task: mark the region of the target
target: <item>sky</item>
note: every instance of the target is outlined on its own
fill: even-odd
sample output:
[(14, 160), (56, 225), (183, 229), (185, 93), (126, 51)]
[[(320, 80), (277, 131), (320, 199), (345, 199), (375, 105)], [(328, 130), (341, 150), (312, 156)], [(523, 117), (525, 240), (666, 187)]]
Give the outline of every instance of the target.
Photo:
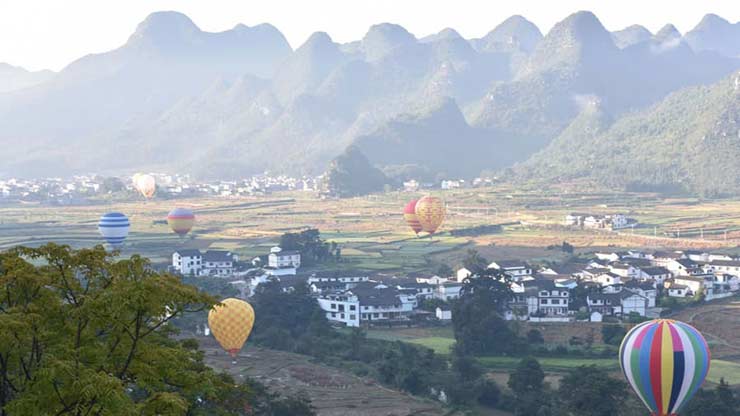
[(266, 22), (273, 24), (284, 34), (295, 49), (315, 31), (326, 31), (337, 43), (360, 39), (372, 24), (384, 22), (399, 23), (419, 38), (447, 27), (452, 27), (467, 38), (481, 37), (507, 17), (519, 13), (534, 22), (545, 33), (556, 23), (575, 11), (589, 10), (595, 13), (608, 30), (617, 30), (633, 24), (640, 24), (655, 32), (668, 22), (672, 23), (683, 33), (693, 28), (705, 13), (715, 13), (733, 22), (740, 20), (740, 0), (685, 1), (665, 0), (440, 0), (119, 0), (0, 0), (0, 61), (34, 70), (43, 69), (59, 70), (74, 60), (87, 54), (111, 50), (123, 44), (138, 24), (152, 11), (175, 10), (185, 13), (202, 29), (208, 31), (224, 31), (239, 23), (251, 26)]

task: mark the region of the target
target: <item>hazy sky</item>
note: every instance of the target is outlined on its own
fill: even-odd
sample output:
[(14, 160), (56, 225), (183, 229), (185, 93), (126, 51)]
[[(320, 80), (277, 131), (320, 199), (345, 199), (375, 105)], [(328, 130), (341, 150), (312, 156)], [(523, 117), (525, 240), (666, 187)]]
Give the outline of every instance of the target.
[(436, 32), (446, 27), (453, 27), (466, 37), (480, 37), (511, 14), (520, 14), (537, 24), (544, 33), (569, 14), (579, 10), (592, 10), (609, 30), (620, 29), (631, 24), (641, 24), (654, 32), (670, 21), (683, 33), (689, 30), (708, 12), (716, 13), (733, 22), (740, 20), (740, 0), (590, 0), (342, 0), (47, 0), (0, 0), (0, 61), (35, 69), (47, 68), (58, 70), (73, 60), (85, 54), (110, 50), (124, 43), (137, 24), (153, 11), (176, 10), (186, 13), (202, 30), (217, 31), (229, 29), (237, 23), (243, 23), (250, 26), (264, 22), (272, 23), (283, 33), (295, 49), (313, 32), (319, 30), (328, 32), (335, 41), (344, 42), (361, 38), (371, 24), (382, 22), (399, 23), (419, 37)]

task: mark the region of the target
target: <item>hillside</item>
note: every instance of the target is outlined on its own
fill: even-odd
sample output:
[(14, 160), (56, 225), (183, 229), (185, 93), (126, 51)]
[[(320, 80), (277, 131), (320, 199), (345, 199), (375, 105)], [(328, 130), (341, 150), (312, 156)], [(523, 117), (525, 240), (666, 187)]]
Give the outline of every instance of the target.
[(680, 190), (709, 196), (737, 194), (740, 184), (740, 169), (737, 163), (740, 158), (740, 71), (713, 85), (687, 88), (672, 94), (651, 108), (618, 118), (612, 123), (611, 117), (598, 102), (591, 103), (551, 144), (514, 169), (519, 177), (531, 180), (561, 181), (587, 178), (618, 188), (673, 191)]
[(511, 16), (479, 39), (465, 39), (452, 27), (420, 39), (398, 24), (386, 23), (373, 24), (361, 39), (341, 45), (324, 32), (314, 33), (294, 52), (278, 29), (266, 23), (251, 27), (240, 24), (223, 32), (204, 32), (189, 17), (177, 12), (156, 12), (146, 18), (120, 48), (82, 57), (46, 81), (0, 94), (0, 145), (6, 150), (0, 176), (64, 176), (89, 172), (117, 175), (143, 170), (187, 173), (203, 178), (235, 178), (267, 170), (295, 175), (318, 174), (352, 143), (358, 143), (373, 164), (395, 171), (410, 166), (433, 177), (448, 175), (469, 177), (520, 163), (563, 133), (591, 102), (599, 102), (600, 109), (616, 119), (651, 106), (678, 89), (715, 82), (740, 68), (732, 40), (723, 42), (737, 26), (710, 14), (684, 37), (670, 24), (654, 36), (637, 25), (611, 34), (593, 13), (582, 11), (566, 17), (544, 36), (535, 25), (522, 16)]
[(4, 93), (31, 87), (46, 81), (52, 78), (54, 74), (53, 72), (48, 70), (36, 71), (29, 71), (23, 68), (0, 62), (0, 93)]

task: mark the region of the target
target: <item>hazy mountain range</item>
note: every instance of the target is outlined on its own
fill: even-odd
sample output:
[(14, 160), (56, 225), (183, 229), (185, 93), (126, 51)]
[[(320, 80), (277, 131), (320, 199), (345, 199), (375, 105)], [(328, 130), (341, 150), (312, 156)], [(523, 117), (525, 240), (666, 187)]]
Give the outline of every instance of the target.
[[(109, 52), (82, 57), (56, 74), (0, 69), (0, 143), (6, 151), (0, 175), (65, 175), (81, 172), (125, 173), (144, 169), (187, 172), (203, 176), (237, 176), (268, 170), (297, 174), (321, 172), (352, 143), (386, 173), (403, 176), (412, 172), (467, 176), (517, 165), (516, 173), (531, 177), (540, 168), (544, 152), (561, 152), (560, 144), (577, 132), (586, 149), (606, 146), (604, 136), (578, 130), (591, 113), (599, 113), (599, 132), (638, 116), (652, 123), (650, 115), (675, 100), (674, 92), (699, 85), (728, 85), (740, 65), (740, 23), (731, 23), (715, 15), (706, 15), (692, 31), (682, 35), (670, 24), (654, 35), (640, 25), (609, 33), (591, 12), (578, 12), (564, 19), (545, 35), (522, 16), (512, 16), (480, 39), (465, 39), (450, 27), (420, 40), (399, 25), (385, 23), (372, 26), (361, 40), (345, 44), (336, 43), (326, 33), (318, 32), (293, 51), (281, 33), (269, 23), (252, 27), (241, 25), (220, 33), (203, 32), (186, 16), (176, 12), (157, 12), (142, 22), (124, 45)], [(714, 110), (737, 120), (737, 107)], [(670, 126), (678, 132), (686, 130), (680, 117)], [(658, 140), (635, 131), (633, 141)], [(569, 176), (590, 175), (591, 171), (573, 169)], [(727, 101), (717, 100), (706, 105), (727, 106)]]

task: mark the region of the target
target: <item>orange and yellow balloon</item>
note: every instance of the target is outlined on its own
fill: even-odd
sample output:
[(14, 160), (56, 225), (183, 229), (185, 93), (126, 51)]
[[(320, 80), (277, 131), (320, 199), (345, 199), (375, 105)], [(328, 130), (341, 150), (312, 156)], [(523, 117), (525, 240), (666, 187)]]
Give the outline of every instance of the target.
[(227, 298), (210, 310), (208, 316), (208, 324), (214, 337), (219, 343), (223, 349), (229, 353), (232, 357), (236, 357), (251, 333), (254, 324), (255, 316), (254, 311), (251, 305), (245, 301), (233, 298)]
[(134, 186), (144, 197), (148, 199), (153, 197), (156, 191), (156, 182), (154, 177), (150, 175), (146, 174), (140, 174), (138, 173), (133, 176), (132, 181)]
[(423, 231), (432, 234), (436, 232), (445, 219), (446, 209), (444, 202), (441, 198), (430, 196), (425, 196), (417, 201), (415, 208), (415, 213)]

